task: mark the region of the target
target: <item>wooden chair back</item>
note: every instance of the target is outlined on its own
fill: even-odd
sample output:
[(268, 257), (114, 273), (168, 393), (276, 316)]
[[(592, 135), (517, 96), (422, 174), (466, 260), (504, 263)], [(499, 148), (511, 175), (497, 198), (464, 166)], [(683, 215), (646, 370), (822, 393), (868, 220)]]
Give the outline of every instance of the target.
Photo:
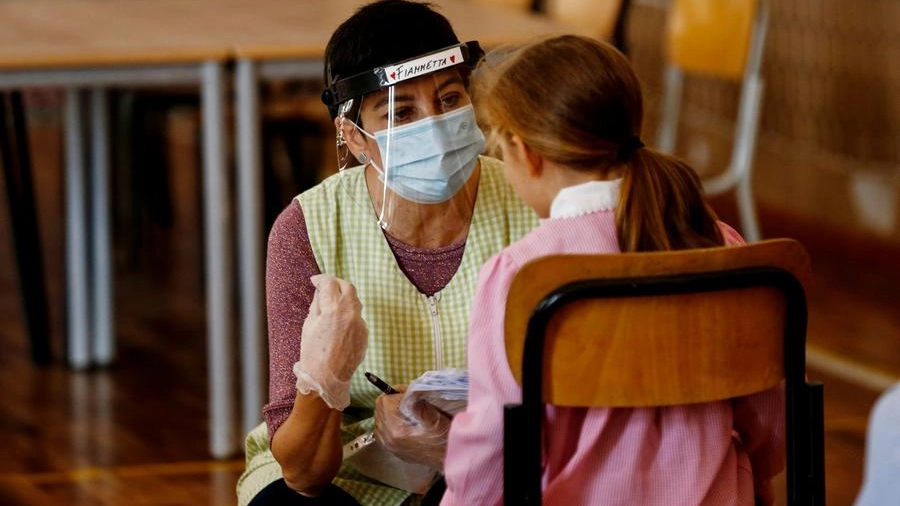
[(785, 382), (787, 442), (786, 448), (788, 504), (824, 504), (824, 441), (822, 385), (805, 382), (806, 298), (804, 286), (810, 277), (810, 261), (802, 244), (790, 239), (773, 239), (741, 246), (663, 252), (592, 255), (558, 255), (539, 258), (523, 266), (512, 281), (507, 299), (504, 333), (508, 363), (514, 376), (522, 386), (522, 404), (506, 405), (504, 424), (504, 484), (506, 505), (541, 505), (542, 417), (546, 403), (562, 407), (651, 407), (720, 401), (764, 391)]

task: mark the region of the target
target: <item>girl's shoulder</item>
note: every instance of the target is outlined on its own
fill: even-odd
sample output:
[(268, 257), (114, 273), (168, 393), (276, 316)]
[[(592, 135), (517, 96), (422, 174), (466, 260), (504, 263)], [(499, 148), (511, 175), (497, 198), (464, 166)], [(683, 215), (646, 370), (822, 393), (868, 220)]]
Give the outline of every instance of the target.
[(723, 236), (725, 246), (734, 246), (746, 244), (746, 240), (732, 227), (728, 224), (722, 221), (718, 221), (717, 223)]
[(575, 217), (556, 219), (543, 219), (539, 226), (505, 249), (504, 253), (521, 265), (537, 257), (558, 254), (603, 254), (620, 252), (616, 233), (614, 213), (605, 211), (600, 211)]

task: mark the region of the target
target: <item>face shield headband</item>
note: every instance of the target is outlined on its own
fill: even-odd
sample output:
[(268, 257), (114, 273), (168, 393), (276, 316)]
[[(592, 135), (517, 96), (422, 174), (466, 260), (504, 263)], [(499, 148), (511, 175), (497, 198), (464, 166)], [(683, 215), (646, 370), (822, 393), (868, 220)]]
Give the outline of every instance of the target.
[(469, 41), (444, 48), (419, 56), (396, 63), (380, 67), (338, 80), (323, 91), (321, 99), (324, 104), (330, 107), (384, 88), (389, 87), (403, 81), (452, 67), (464, 63), (472, 69), (485, 54), (477, 41)]

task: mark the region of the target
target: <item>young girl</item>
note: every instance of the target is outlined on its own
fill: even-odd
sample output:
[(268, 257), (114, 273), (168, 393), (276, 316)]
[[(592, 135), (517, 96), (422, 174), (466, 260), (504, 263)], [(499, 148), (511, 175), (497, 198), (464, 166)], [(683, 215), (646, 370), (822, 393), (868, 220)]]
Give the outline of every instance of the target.
[[(448, 488), (441, 505), (499, 505), (503, 503), (503, 405), (521, 400), (521, 390), (508, 369), (503, 340), (503, 314), (510, 281), (521, 266), (535, 257), (563, 253), (610, 253), (667, 250), (742, 244), (743, 238), (717, 218), (704, 199), (699, 179), (687, 164), (643, 146), (640, 137), (643, 110), (639, 82), (625, 57), (610, 45), (589, 38), (567, 35), (538, 41), (492, 60), (490, 55), (473, 77), (475, 104), (483, 126), (504, 157), (506, 175), (515, 189), (543, 220), (539, 227), (489, 260), (481, 270), (471, 316), (468, 349), (470, 392), (468, 408), (452, 421), (444, 469)], [(546, 408), (545, 423), (553, 425), (544, 446), (543, 495), (547, 505), (736, 505), (771, 504), (769, 480), (783, 468), (783, 389), (779, 388), (729, 402), (662, 408), (618, 409)]]

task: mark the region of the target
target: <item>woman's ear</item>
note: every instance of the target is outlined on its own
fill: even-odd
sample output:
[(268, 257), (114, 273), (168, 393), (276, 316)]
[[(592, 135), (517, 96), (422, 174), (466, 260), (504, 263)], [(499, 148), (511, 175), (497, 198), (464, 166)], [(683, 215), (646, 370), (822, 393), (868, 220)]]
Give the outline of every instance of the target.
[(365, 153), (368, 147), (366, 138), (359, 132), (354, 123), (338, 116), (334, 121), (337, 133), (338, 149), (343, 144), (350, 152), (352, 156), (358, 160), (360, 155)]

